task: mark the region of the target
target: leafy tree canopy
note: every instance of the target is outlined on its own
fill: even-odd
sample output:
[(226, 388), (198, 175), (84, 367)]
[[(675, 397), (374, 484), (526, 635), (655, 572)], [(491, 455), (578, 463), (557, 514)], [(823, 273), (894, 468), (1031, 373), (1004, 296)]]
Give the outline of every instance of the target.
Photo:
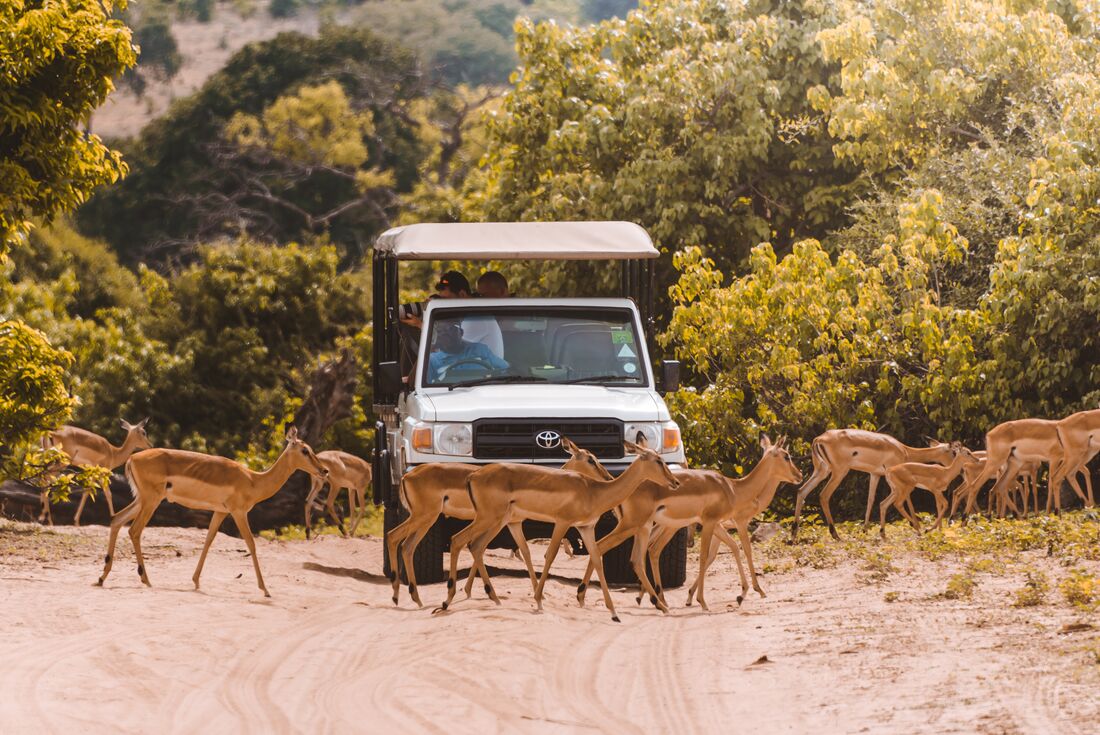
[[(173, 105), (169, 113), (148, 126), (126, 151), (132, 170), (126, 180), (100, 194), (80, 211), (78, 221), (83, 230), (107, 239), (126, 262), (144, 259), (155, 261), (187, 256), (188, 246), (224, 235), (235, 236), (243, 231), (284, 242), (316, 233), (305, 218), (294, 216), (290, 204), (308, 212), (320, 212), (327, 201), (343, 202), (354, 195), (354, 180), (349, 188), (343, 177), (327, 171), (302, 171), (300, 167), (287, 169), (285, 156), (257, 157), (233, 144), (241, 141), (226, 138), (226, 126), (235, 115), (252, 116), (287, 114), (307, 103), (275, 102), (298, 95), (302, 88), (337, 82), (351, 109), (371, 117), (373, 133), (360, 141), (369, 153), (370, 167), (386, 171), (397, 193), (409, 190), (416, 178), (421, 148), (415, 125), (410, 122), (403, 107), (420, 94), (421, 82), (413, 56), (365, 30), (325, 27), (316, 39), (291, 32), (241, 50), (194, 95)], [(386, 222), (377, 218), (353, 218), (328, 227), (334, 242), (354, 253), (360, 253)], [(241, 194), (282, 178), (283, 195), (270, 202), (250, 200), (242, 213)]]
[(81, 129), (95, 107), (102, 103), (113, 87), (112, 80), (135, 63), (129, 28), (109, 17), (113, 4), (99, 0), (16, 0), (0, 4), (0, 192), (0, 254), (13, 236), (28, 231), (33, 217), (48, 218), (82, 203), (95, 187), (114, 181), (126, 170), (118, 153), (107, 148), (96, 136), (85, 135)]

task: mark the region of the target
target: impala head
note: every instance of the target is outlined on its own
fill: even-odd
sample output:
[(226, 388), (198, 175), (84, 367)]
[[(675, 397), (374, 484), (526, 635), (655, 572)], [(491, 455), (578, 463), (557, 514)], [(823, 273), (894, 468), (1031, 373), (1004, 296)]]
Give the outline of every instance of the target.
[(626, 453), (636, 455), (633, 465), (638, 465), (642, 472), (642, 480), (650, 480), (669, 488), (677, 488), (681, 482), (676, 478), (656, 451), (649, 449), (644, 440), (638, 443), (624, 441), (624, 446)]
[(136, 424), (131, 424), (124, 419), (120, 419), (120, 424), (122, 429), (127, 432), (127, 439), (133, 438), (138, 447), (142, 449), (150, 449), (152, 446), (147, 436), (145, 427), (150, 418), (147, 417)]
[(613, 478), (592, 453), (580, 447), (568, 439), (563, 437), (561, 441), (563, 448), (571, 455), (571, 459), (564, 465), (563, 469), (577, 471), (590, 477), (607, 481)]
[(982, 461), (977, 457), (966, 447), (961, 442), (955, 441), (948, 445), (952, 454), (952, 459), (962, 456), (967, 464), (978, 464)]
[(760, 443), (764, 452), (761, 463), (767, 460), (772, 461), (777, 469), (776, 476), (782, 482), (797, 484), (801, 482), (803, 478), (801, 471), (794, 464), (786, 445), (787, 440), (786, 436), (781, 436), (777, 442), (773, 444), (767, 435), (763, 435)]
[(296, 427), (292, 427), (287, 431), (286, 438), (287, 445), (285, 451), (291, 453), (292, 461), (295, 467), (313, 475), (323, 478), (327, 477), (329, 472), (320, 462), (308, 444), (298, 438), (298, 433)]

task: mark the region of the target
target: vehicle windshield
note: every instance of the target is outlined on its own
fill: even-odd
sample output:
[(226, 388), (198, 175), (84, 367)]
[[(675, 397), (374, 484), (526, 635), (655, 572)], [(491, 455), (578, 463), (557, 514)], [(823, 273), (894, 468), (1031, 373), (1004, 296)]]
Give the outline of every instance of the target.
[(642, 386), (648, 383), (633, 312), (627, 309), (576, 309), (545, 307), (541, 309), (499, 307), (491, 309), (469, 308), (439, 310), (433, 315), (428, 328), (430, 343), (422, 384), (427, 387), (456, 387), (466, 384), (515, 383), (565, 383)]

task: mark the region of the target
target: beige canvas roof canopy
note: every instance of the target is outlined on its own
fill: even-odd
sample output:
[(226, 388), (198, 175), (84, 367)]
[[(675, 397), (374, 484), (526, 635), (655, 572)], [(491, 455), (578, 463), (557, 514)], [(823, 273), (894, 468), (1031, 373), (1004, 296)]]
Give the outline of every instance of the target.
[(374, 247), (377, 254), (402, 260), (622, 260), (657, 258), (659, 254), (645, 230), (634, 223), (618, 221), (594, 222), (537, 222), (417, 224), (391, 228), (378, 237)]

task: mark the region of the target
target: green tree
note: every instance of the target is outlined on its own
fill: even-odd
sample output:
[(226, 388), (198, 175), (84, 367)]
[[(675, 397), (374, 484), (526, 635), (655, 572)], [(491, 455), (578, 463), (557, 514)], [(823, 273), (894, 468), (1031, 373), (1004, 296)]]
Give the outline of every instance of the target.
[(483, 215), (492, 219), (627, 219), (644, 225), (666, 251), (698, 244), (725, 269), (736, 266), (756, 243), (767, 239), (784, 251), (797, 236), (822, 236), (845, 221), (845, 210), (858, 186), (855, 168), (836, 163), (821, 117), (810, 107), (805, 91), (815, 85), (833, 85), (836, 68), (826, 63), (815, 40), (817, 32), (836, 25), (835, 7), (818, 3), (732, 3), (686, 1), (644, 4), (630, 17), (579, 28), (521, 22), (517, 30), (521, 67), (499, 113), (489, 122), (490, 144)]
[[(311, 211), (329, 201), (346, 201), (350, 184), (340, 176), (318, 176), (288, 184), (293, 194), (265, 206), (253, 201), (250, 216), (242, 222), (235, 198), (256, 176), (266, 180), (287, 172), (281, 160), (251, 159), (243, 169), (240, 149), (226, 143), (226, 126), (235, 115), (259, 116), (280, 98), (294, 96), (302, 87), (337, 81), (355, 111), (370, 110), (375, 132), (365, 141), (372, 166), (392, 172), (394, 189), (398, 194), (411, 190), (422, 153), (415, 125), (409, 123), (404, 107), (420, 94), (421, 83), (412, 54), (365, 30), (325, 26), (316, 39), (292, 32), (242, 49), (194, 95), (175, 104), (168, 114), (147, 126), (139, 138), (126, 145), (131, 172), (125, 180), (98, 195), (79, 211), (77, 221), (83, 232), (108, 240), (125, 262), (186, 259), (191, 245), (245, 232), (283, 242), (313, 235), (301, 218), (283, 206), (287, 201)], [(357, 257), (386, 223), (373, 215), (332, 222), (327, 229), (332, 241)]]
[(85, 135), (80, 129), (113, 88), (112, 80), (135, 63), (129, 28), (108, 16), (112, 7), (97, 0), (63, 0), (47, 3), (31, 0), (0, 5), (0, 105), (4, 119), (0, 131), (0, 221), (0, 255), (14, 236), (29, 230), (32, 217), (48, 218), (82, 203), (95, 187), (117, 180), (126, 171), (119, 154), (106, 147), (96, 136)]

